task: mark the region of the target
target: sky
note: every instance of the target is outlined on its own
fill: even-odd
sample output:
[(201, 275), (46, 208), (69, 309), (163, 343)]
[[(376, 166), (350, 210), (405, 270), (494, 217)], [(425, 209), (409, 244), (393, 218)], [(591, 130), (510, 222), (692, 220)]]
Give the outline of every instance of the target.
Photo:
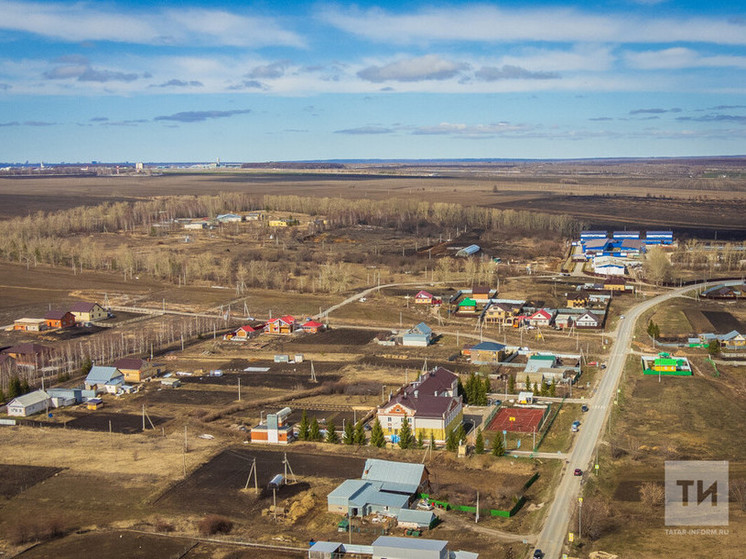
[(746, 155), (746, 3), (739, 1), (616, 0), (566, 3), (527, 0), (502, 2), (355, 2), (143, 0), (49, 1), (0, 0), (0, 162), (183, 161), (255, 161), (365, 159), (662, 157), (666, 156)]

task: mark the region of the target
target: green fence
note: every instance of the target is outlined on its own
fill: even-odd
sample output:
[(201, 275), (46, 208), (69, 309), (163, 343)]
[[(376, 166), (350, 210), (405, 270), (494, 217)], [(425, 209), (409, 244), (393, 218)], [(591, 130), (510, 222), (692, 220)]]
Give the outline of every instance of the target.
[[(420, 493), (418, 498), (426, 499), (436, 507), (445, 510), (452, 510), (460, 512), (476, 513), (477, 508), (475, 506), (463, 505), (454, 505), (446, 501), (432, 500), (429, 494), (424, 493)], [(516, 514), (526, 502), (526, 497), (522, 495), (510, 510), (480, 509), (480, 515), (486, 515), (509, 518)], [(539, 473), (535, 473), (522, 487), (522, 491), (526, 491), (539, 477)]]

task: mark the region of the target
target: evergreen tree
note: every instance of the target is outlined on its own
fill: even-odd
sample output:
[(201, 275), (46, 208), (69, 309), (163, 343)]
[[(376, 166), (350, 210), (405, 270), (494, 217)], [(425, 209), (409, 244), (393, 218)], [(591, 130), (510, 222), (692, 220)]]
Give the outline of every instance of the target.
[(424, 448), (424, 433), (422, 429), (418, 432), (416, 444), (417, 448), (421, 449)]
[(16, 373), (9, 379), (8, 390), (8, 399), (14, 399), (22, 394), (21, 389), (21, 382)]
[(525, 390), (530, 392), (531, 388), (530, 378), (528, 374), (526, 375), (525, 384)]
[(482, 389), (483, 397), (483, 405), (487, 405), (487, 396), (492, 390), (491, 380), (488, 373), (483, 380), (483, 385)]
[(85, 376), (87, 376), (91, 369), (93, 365), (92, 360), (88, 357), (86, 357), (83, 361), (81, 365), (81, 374)]
[(354, 443), (355, 435), (355, 429), (352, 422), (346, 422), (344, 427), (343, 442), (346, 445), (351, 445)]
[(303, 410), (301, 421), (299, 427), (298, 437), (300, 441), (305, 441), (309, 440), (309, 424), (308, 420), (307, 411)]
[(484, 440), (481, 429), (478, 429), (476, 434), (474, 452), (476, 454), (483, 454), (485, 449), (484, 446)]
[(4, 392), (0, 387), (0, 402), (5, 402), (6, 400)]
[(505, 452), (503, 441), (499, 434), (496, 434), (492, 442), (492, 446), (491, 453), (494, 456), (503, 456)]
[(533, 388), (533, 393), (538, 395), (539, 393), (538, 383), (534, 383)]
[(466, 434), (465, 429), (463, 424), (460, 424), (455, 433), (455, 437), (457, 445), (459, 444), (466, 439)]
[(516, 382), (515, 375), (509, 375), (508, 382), (508, 389), (509, 393), (514, 394), (516, 391)]
[(550, 397), (555, 397), (556, 395), (556, 384), (554, 380), (553, 379), (551, 383), (549, 386), (549, 393)]
[(406, 417), (402, 421), (401, 427), (399, 433), (399, 444), (400, 448), (405, 449), (413, 448), (414, 440), (413, 436), (409, 422)]
[(360, 446), (364, 446), (367, 442), (363, 422), (359, 420), (355, 427), (354, 436), (354, 443)]
[(371, 433), (371, 444), (379, 448), (385, 447), (386, 442), (382, 427), (378, 418), (376, 418)]
[(718, 355), (720, 352), (720, 344), (719, 340), (715, 339), (714, 339), (709, 342), (707, 349), (708, 354), (713, 357)]
[(325, 441), (330, 444), (339, 444), (339, 436), (337, 435), (335, 426), (333, 421), (331, 420), (327, 421), (326, 431), (327, 429)]
[(21, 394), (26, 394), (30, 392), (31, 390), (28, 380), (24, 378), (21, 383)]
[(309, 440), (317, 442), (322, 440), (322, 436), (318, 421), (315, 416), (314, 417), (310, 425), (308, 439)]
[(430, 436), (430, 449), (433, 450), (435, 449), (436, 445), (434, 433), (435, 432), (431, 431)]
[(458, 447), (458, 443), (456, 439), (455, 433), (452, 429), (448, 429), (446, 433), (446, 450), (448, 451), (455, 452)]

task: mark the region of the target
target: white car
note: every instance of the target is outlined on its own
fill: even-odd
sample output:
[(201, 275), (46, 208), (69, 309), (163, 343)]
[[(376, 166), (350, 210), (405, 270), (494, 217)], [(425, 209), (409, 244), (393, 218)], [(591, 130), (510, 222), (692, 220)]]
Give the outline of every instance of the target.
[(419, 501), (417, 505), (417, 509), (430, 511), (434, 508), (433, 504), (428, 501), (423, 499)]

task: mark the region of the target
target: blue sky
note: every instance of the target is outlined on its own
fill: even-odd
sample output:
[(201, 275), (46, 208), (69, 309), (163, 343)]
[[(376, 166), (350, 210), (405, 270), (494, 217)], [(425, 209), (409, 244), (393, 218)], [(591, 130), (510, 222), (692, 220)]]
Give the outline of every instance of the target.
[(672, 0), (612, 0), (592, 5), (530, 1), (469, 3), (327, 2), (69, 1), (32, 2), (0, 0), (0, 162), (170, 161), (247, 161), (366, 158), (547, 158), (724, 155), (746, 154), (746, 7), (743, 2), (679, 2)]

